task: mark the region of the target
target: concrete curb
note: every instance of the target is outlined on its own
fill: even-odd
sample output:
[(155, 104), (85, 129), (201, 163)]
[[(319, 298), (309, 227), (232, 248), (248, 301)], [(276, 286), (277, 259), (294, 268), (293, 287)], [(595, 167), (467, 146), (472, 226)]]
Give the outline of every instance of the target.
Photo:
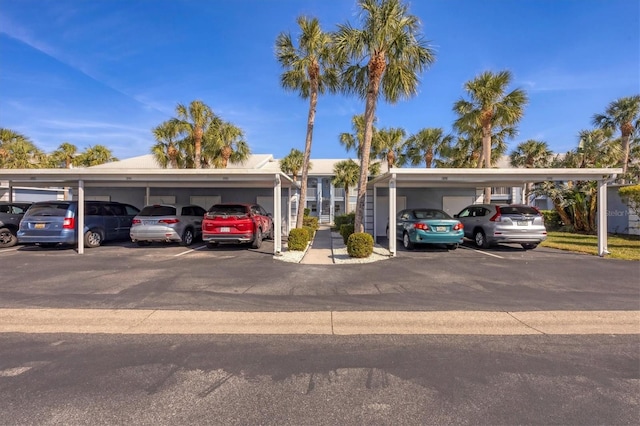
[(223, 334), (336, 335), (544, 335), (636, 334), (640, 334), (640, 311), (542, 311), (520, 312), (454, 311), (426, 312), (406, 311), (374, 311), (250, 312), (151, 310), (47, 309), (0, 309), (0, 333), (74, 333), (97, 334)]

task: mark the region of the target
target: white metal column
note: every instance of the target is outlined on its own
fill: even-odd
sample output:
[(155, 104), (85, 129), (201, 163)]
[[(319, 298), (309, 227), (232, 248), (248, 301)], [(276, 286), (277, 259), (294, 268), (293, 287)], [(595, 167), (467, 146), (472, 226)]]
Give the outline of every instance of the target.
[(145, 194), (145, 206), (151, 204), (149, 203), (150, 197), (150, 188), (147, 184)]
[(604, 180), (598, 181), (598, 224), (597, 228), (598, 242), (598, 254), (602, 257), (609, 253), (607, 245), (607, 227), (608, 229), (607, 220), (607, 181), (603, 179)]
[(76, 214), (77, 228), (77, 232), (76, 232), (78, 248), (78, 254), (84, 254), (84, 233), (85, 213), (84, 198), (84, 181), (79, 179), (78, 186), (78, 206)]
[(397, 243), (396, 230), (396, 211), (397, 207), (396, 198), (396, 176), (397, 175), (393, 174), (389, 182), (389, 230), (388, 234), (389, 242), (389, 251), (394, 258), (396, 255), (396, 247)]
[(281, 213), (282, 209), (281, 204), (281, 181), (280, 176), (276, 173), (274, 183), (274, 218), (273, 216), (274, 224), (274, 255), (281, 253), (282, 237), (282, 218)]

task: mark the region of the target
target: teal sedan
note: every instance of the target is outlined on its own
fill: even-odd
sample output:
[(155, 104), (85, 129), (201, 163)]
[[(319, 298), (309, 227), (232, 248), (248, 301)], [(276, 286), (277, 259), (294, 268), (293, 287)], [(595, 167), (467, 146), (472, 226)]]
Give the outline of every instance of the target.
[(405, 249), (409, 250), (413, 249), (415, 244), (439, 244), (444, 245), (450, 250), (454, 250), (462, 243), (464, 235), (464, 228), (461, 222), (453, 218), (447, 212), (437, 209), (417, 208), (415, 209), (406, 209), (399, 212), (396, 219), (396, 237), (401, 240)]

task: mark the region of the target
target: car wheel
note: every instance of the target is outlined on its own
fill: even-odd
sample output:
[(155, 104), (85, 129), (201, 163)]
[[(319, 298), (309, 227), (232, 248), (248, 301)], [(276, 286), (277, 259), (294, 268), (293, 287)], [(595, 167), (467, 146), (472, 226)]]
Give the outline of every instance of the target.
[(484, 232), (481, 230), (477, 230), (474, 235), (474, 240), (477, 247), (482, 248), (487, 248), (490, 246), (489, 245)]
[(149, 246), (151, 243), (148, 241), (137, 241), (137, 245), (140, 246)]
[(189, 246), (193, 243), (194, 237), (193, 231), (191, 228), (187, 228), (184, 232), (182, 236), (181, 243), (181, 245), (185, 246)]
[(92, 230), (90, 230), (85, 233), (84, 237), (84, 241), (85, 247), (90, 248), (100, 247), (102, 240), (102, 236), (99, 231)]
[(254, 239), (252, 243), (252, 248), (257, 249), (261, 248), (263, 236), (260, 228), (257, 228), (257, 229), (254, 235)]
[(403, 243), (403, 247), (408, 250), (412, 250), (414, 248), (414, 244), (411, 241), (408, 233), (406, 232), (404, 232), (402, 241)]
[(207, 242), (206, 245), (207, 248), (210, 249), (216, 248), (218, 245), (218, 243), (216, 242)]
[(525, 243), (520, 245), (526, 250), (531, 250), (536, 248), (538, 244), (532, 243)]
[(458, 248), (458, 244), (449, 244), (446, 246), (448, 250), (456, 250)]
[(5, 248), (15, 246), (17, 243), (17, 238), (16, 236), (10, 229), (6, 228), (1, 228), (0, 231), (0, 248)]

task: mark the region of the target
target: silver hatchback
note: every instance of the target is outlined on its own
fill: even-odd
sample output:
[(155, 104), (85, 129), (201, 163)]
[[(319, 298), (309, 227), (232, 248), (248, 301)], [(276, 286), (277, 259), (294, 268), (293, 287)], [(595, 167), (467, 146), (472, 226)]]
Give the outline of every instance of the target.
[(546, 239), (547, 233), (543, 216), (536, 208), (526, 205), (488, 204), (475, 204), (465, 208), (455, 216), (464, 226), (465, 237), (472, 239), (478, 247), (485, 248), (500, 243), (517, 243), (527, 250), (536, 248), (538, 244)]
[(201, 237), (202, 220), (206, 212), (205, 208), (195, 205), (178, 205), (156, 204), (145, 206), (138, 215), (134, 217), (130, 231), (130, 237), (132, 242), (136, 242), (141, 246), (150, 244), (152, 242), (179, 242), (183, 245), (187, 246), (192, 244), (194, 240)]

